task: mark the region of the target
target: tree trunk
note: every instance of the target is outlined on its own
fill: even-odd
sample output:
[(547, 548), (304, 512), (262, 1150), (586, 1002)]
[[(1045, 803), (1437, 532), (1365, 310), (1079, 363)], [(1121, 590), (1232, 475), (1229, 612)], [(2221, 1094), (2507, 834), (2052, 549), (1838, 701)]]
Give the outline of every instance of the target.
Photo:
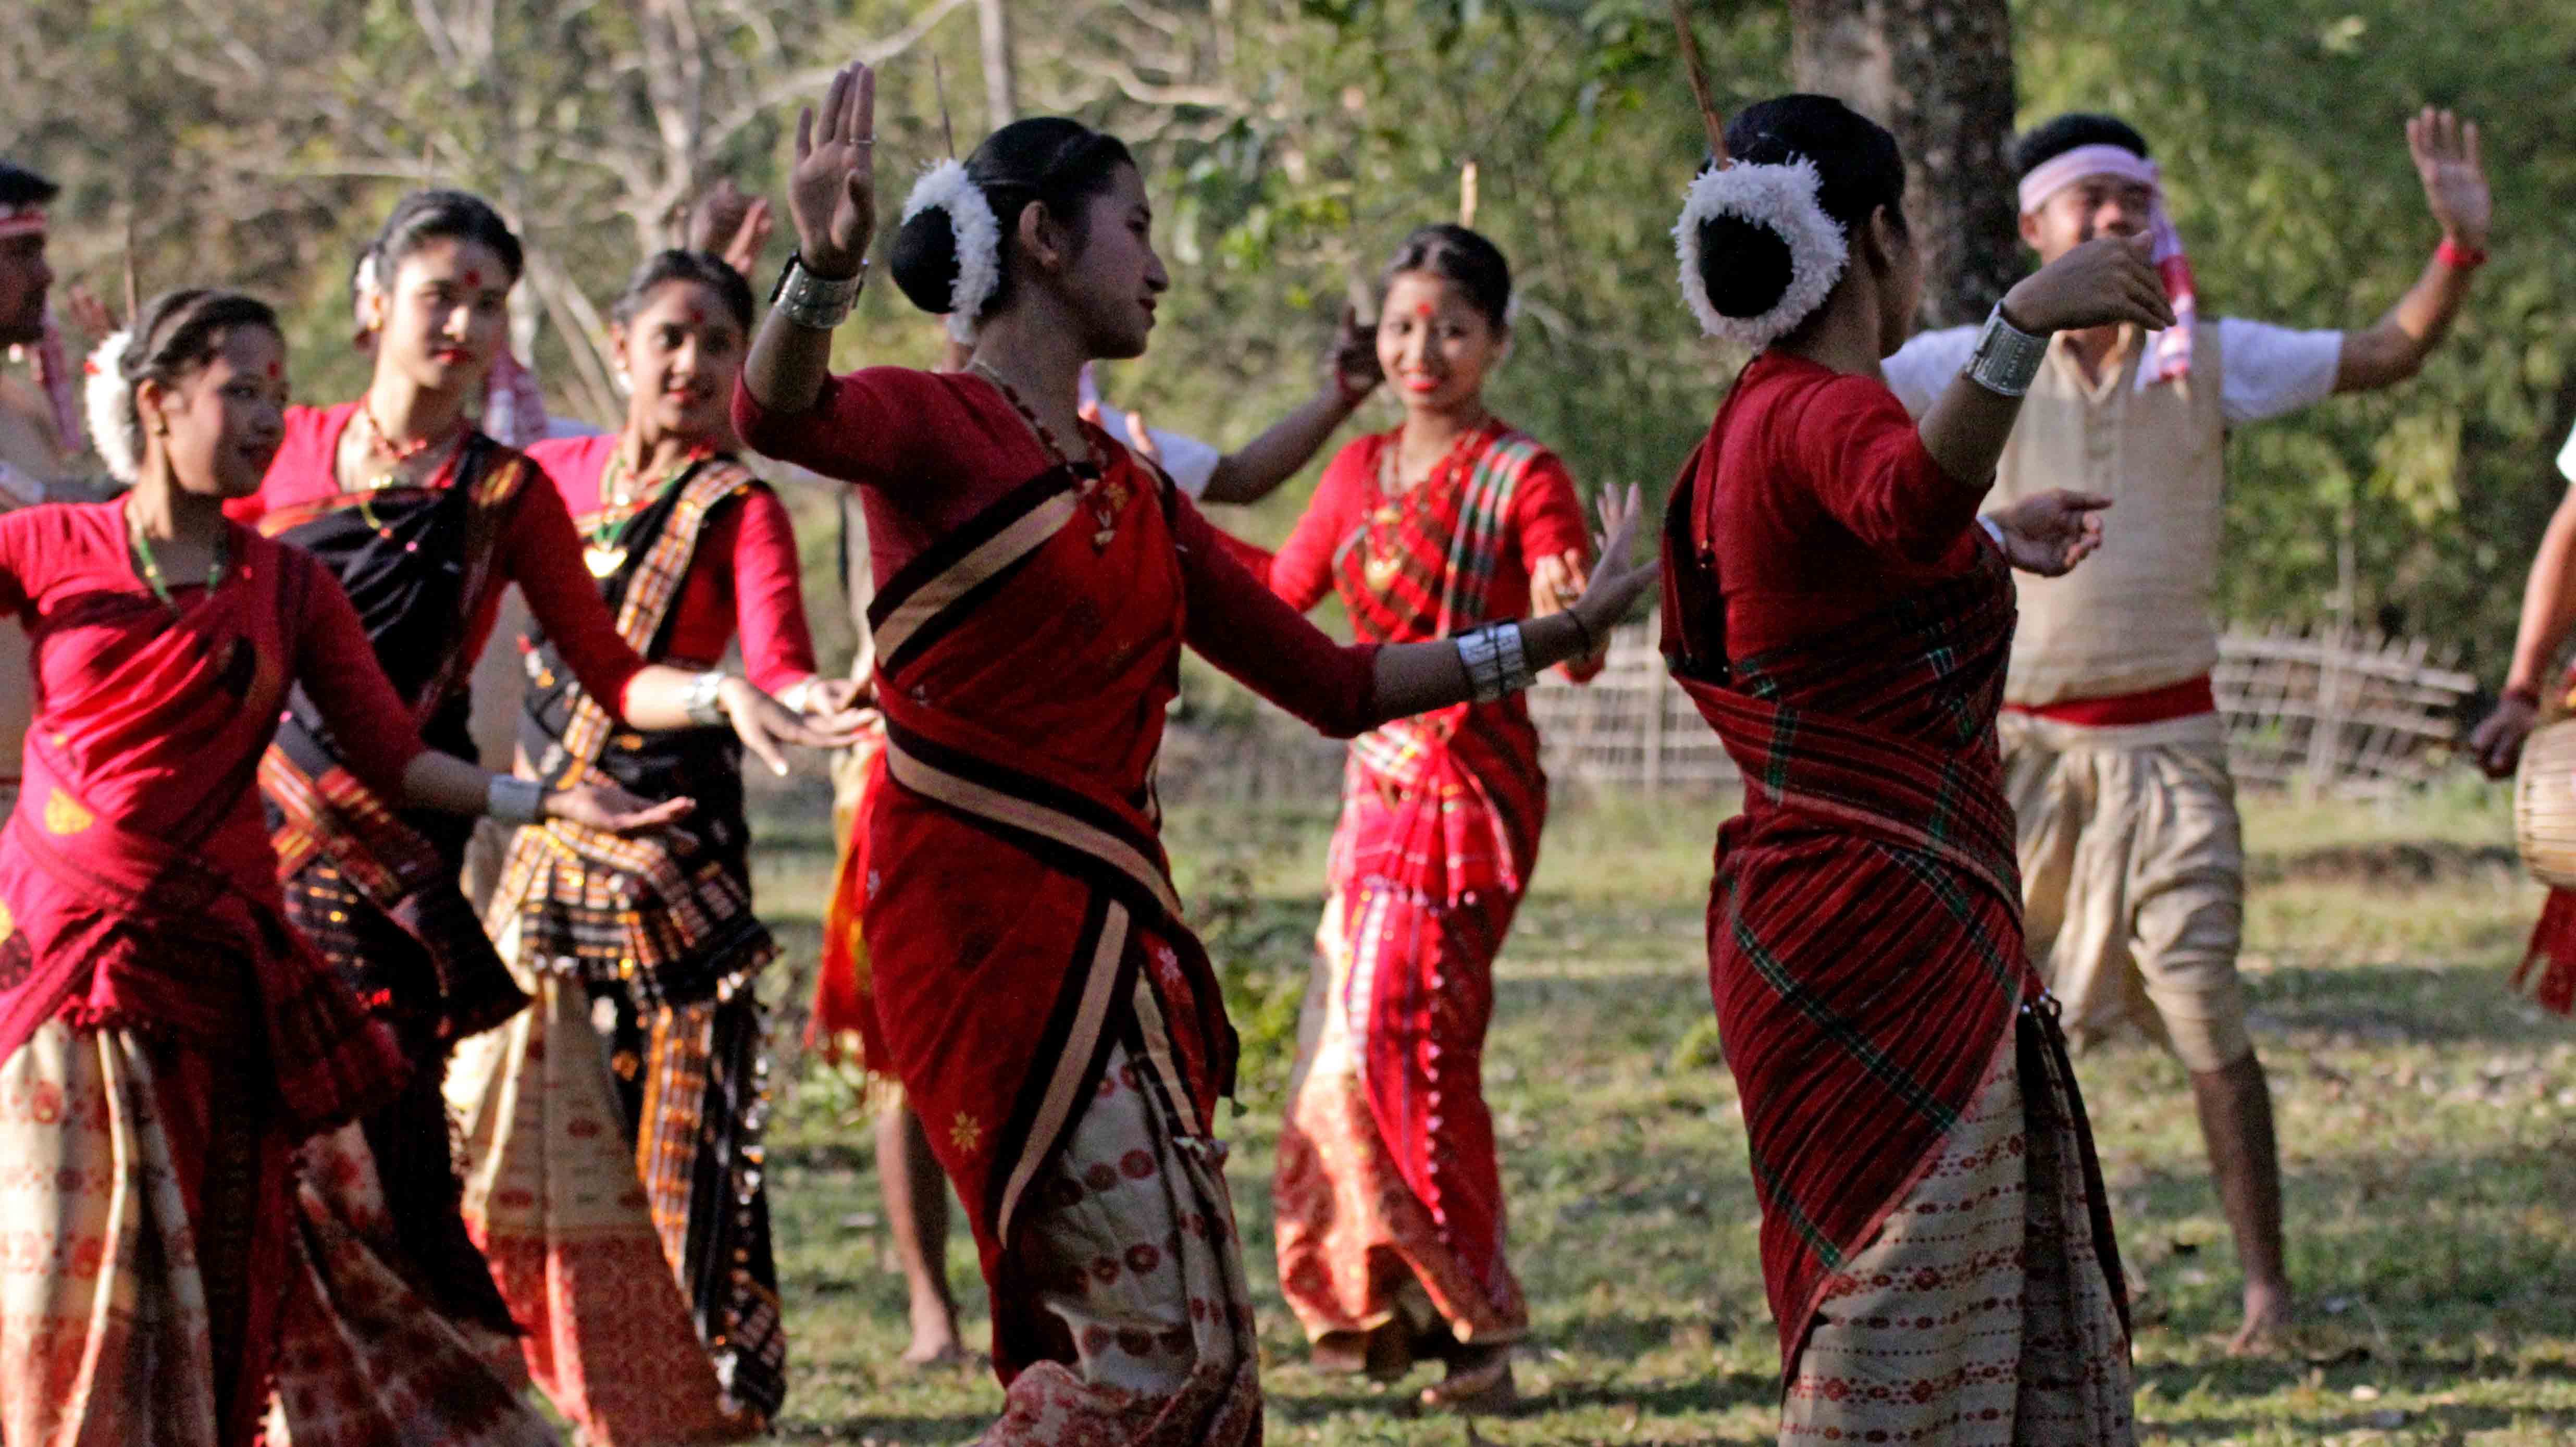
[(1979, 322), (2022, 271), (2016, 204), (2006, 153), (2014, 119), (2015, 88), (2008, 0), (1791, 0), (1794, 79), (1801, 89), (1836, 96), (1892, 130), (1909, 167), (1905, 217), (1927, 263), (1921, 322), (1928, 327)]
[(986, 84), (989, 128), (997, 130), (1017, 119), (1016, 77), (1007, 0), (976, 0), (981, 46), (982, 67)]

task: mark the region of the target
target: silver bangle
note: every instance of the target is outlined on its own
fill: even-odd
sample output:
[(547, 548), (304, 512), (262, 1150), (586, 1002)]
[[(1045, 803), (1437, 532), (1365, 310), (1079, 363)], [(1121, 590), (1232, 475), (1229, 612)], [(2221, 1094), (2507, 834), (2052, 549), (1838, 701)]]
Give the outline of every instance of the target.
[(771, 300), (773, 310), (798, 326), (820, 331), (832, 331), (846, 318), (863, 288), (866, 275), (866, 260), (862, 257), (859, 270), (849, 278), (829, 279), (812, 274), (799, 256), (791, 256)]
[(1529, 687), (1535, 677), (1528, 665), (1524, 634), (1519, 622), (1494, 623), (1457, 636), (1455, 643), (1468, 678), (1473, 702), (1492, 703), (1509, 693)]
[(485, 812), (487, 816), (501, 823), (517, 826), (532, 825), (542, 819), (545, 788), (538, 781), (495, 773), (487, 785)]
[(709, 670), (692, 676), (683, 699), (683, 708), (691, 723), (700, 726), (712, 726), (727, 723), (728, 716), (721, 702), (721, 690), (729, 677), (720, 670)]
[(1975, 384), (1999, 395), (2018, 398), (2026, 394), (2046, 356), (2052, 334), (2033, 334), (2022, 331), (2006, 320), (1999, 302), (1986, 319), (1964, 373)]

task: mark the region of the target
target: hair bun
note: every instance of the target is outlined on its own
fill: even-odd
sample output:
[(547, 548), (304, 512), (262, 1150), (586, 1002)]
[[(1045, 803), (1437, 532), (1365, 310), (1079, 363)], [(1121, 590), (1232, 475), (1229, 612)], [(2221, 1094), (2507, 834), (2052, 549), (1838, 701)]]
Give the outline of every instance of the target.
[(949, 312), (959, 269), (955, 228), (947, 210), (931, 206), (914, 213), (900, 224), (890, 253), (889, 268), (897, 286), (908, 299), (927, 313), (942, 314)]
[(1722, 316), (1740, 319), (1760, 316), (1779, 304), (1792, 282), (1793, 264), (1789, 244), (1776, 229), (1732, 214), (1720, 214), (1698, 222), (1699, 275), (1712, 307)]

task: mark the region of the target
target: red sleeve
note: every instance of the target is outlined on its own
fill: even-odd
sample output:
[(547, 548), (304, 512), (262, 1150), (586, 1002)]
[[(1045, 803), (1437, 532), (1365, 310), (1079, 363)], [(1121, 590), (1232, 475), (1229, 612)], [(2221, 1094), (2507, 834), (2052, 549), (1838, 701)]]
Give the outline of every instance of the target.
[(1514, 520), (1522, 558), (1527, 561), (1574, 552), (1590, 563), (1591, 539), (1584, 508), (1569, 471), (1553, 453), (1537, 458), (1514, 504)]
[(933, 375), (896, 367), (877, 367), (828, 378), (815, 405), (800, 413), (780, 413), (763, 406), (739, 380), (732, 396), (732, 420), (743, 443), (762, 454), (843, 481), (864, 482), (901, 493), (927, 469), (919, 454), (926, 430), (920, 423), (936, 389)]
[(538, 478), (523, 488), (508, 529), (503, 562), (505, 574), (520, 586), (531, 614), (559, 649), (584, 689), (614, 714), (621, 714), (626, 687), (646, 663), (616, 632), (615, 623), (581, 559), (582, 546), (558, 490)]
[[(1529, 598), (1529, 570), (1535, 560), (1573, 552), (1583, 560), (1587, 573), (1594, 558), (1584, 510), (1569, 471), (1555, 455), (1547, 452), (1536, 460), (1514, 502), (1514, 521), (1523, 571), (1521, 582), (1525, 606), (1534, 614), (1536, 600)], [(1566, 677), (1577, 683), (1588, 682), (1606, 667), (1606, 658), (1567, 661), (1559, 667)]]
[(280, 566), (295, 566), (305, 573), (303, 613), (295, 663), (296, 675), (323, 714), (345, 762), (362, 781), (386, 797), (402, 798), (402, 776), (413, 759), (425, 750), (410, 713), (383, 672), (357, 614), (337, 579), (321, 564), (299, 550), (279, 546)]
[(1177, 500), (1175, 532), (1184, 574), (1187, 616), (1186, 642), (1220, 669), (1329, 737), (1349, 737), (1384, 721), (1374, 697), (1374, 644), (1338, 645), (1262, 584), (1220, 541), (1221, 535), (1186, 498)]
[(1814, 388), (1801, 406), (1791, 443), (1820, 505), (1867, 547), (1912, 564), (1929, 566), (1949, 556), (1973, 523), (1987, 488), (1962, 485), (1947, 475), (1924, 447), (1916, 424), (1884, 382), (1868, 377), (1844, 376)]
[(768, 487), (751, 487), (717, 521), (717, 535), (708, 542), (719, 547), (728, 545), (741, 649), (748, 678), (755, 686), (773, 694), (817, 673), (817, 667), (801, 593), (801, 566), (791, 520), (781, 500)]
[(1350, 530), (1352, 516), (1376, 458), (1377, 437), (1362, 437), (1345, 446), (1328, 465), (1292, 533), (1273, 558), (1267, 576), (1270, 588), (1293, 609), (1303, 614), (1333, 590), (1332, 560)]
[(31, 599), (36, 589), (30, 582), (39, 576), (37, 569), (45, 553), (34, 530), (42, 523), (26, 509), (0, 516), (0, 616), (23, 618), (31, 611)]

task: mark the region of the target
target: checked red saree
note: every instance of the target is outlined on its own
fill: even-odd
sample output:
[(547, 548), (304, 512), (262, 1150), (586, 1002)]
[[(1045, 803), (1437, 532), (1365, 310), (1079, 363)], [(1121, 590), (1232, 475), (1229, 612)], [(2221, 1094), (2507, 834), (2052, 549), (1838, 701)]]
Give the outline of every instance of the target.
[[(1482, 1097), (1481, 1058), (1493, 1005), (1492, 969), (1534, 868), (1549, 796), (1526, 700), (1517, 694), (1391, 722), (1353, 740), (1330, 858), (1317, 964), (1273, 1181), (1281, 1290), (1311, 1340), (1334, 1343), (1387, 1326), (1428, 1342), (1504, 1343), (1527, 1332), (1527, 1302), (1506, 1258), (1506, 1213), (1491, 1117)], [(1564, 472), (1536, 441), (1495, 421), (1467, 436), (1419, 485), (1390, 492), (1384, 466), (1397, 436), (1361, 439), (1336, 458), (1313, 506), (1321, 524), (1339, 529), (1328, 579), (1361, 640), (1397, 644), (1441, 638), (1528, 611), (1527, 559), (1583, 547), (1580, 505)], [(1314, 575), (1291, 576), (1304, 522), (1272, 582), (1296, 606)]]
[[(1009, 1395), (990, 1442), (1229, 1444), (1258, 1440), (1261, 1411), (1250, 1312), (1211, 1113), (1231, 1084), (1235, 1043), (1206, 954), (1182, 921), (1144, 779), (1150, 756), (1114, 760), (1115, 774), (1024, 743), (1059, 718), (1071, 729), (1098, 726), (1100, 710), (1136, 711), (1136, 740), (1149, 748), (1176, 683), (1183, 614), (1167, 484), (1118, 451), (1102, 479), (1055, 466), (938, 540), (888, 581), (870, 609), (886, 728), (886, 786), (863, 817), (870, 867), (863, 917), (877, 1036), (968, 1211), (994, 1304), (993, 1356)], [(1103, 543), (1093, 499), (1109, 499), (1118, 523)], [(1002, 737), (980, 720), (1006, 718), (1018, 739)]]
[(1780, 1333), (1785, 1395), (1782, 1440), (2082, 1445), (2129, 1442), (2126, 1299), (2088, 1131), (2050, 1008), (2025, 959), (2012, 819), (2002, 791), (1995, 725), (2014, 620), (2013, 590), (2001, 553), (1979, 540), (1967, 571), (1903, 594), (1852, 622), (1732, 659), (1716, 563), (1724, 472), (1715, 455), (1749, 386), (1740, 386), (1676, 488), (1666, 523), (1664, 629), (1673, 671), (1743, 772), (1746, 806), (1718, 832), (1708, 930), (1712, 995), (1746, 1119), (1768, 1293)]

